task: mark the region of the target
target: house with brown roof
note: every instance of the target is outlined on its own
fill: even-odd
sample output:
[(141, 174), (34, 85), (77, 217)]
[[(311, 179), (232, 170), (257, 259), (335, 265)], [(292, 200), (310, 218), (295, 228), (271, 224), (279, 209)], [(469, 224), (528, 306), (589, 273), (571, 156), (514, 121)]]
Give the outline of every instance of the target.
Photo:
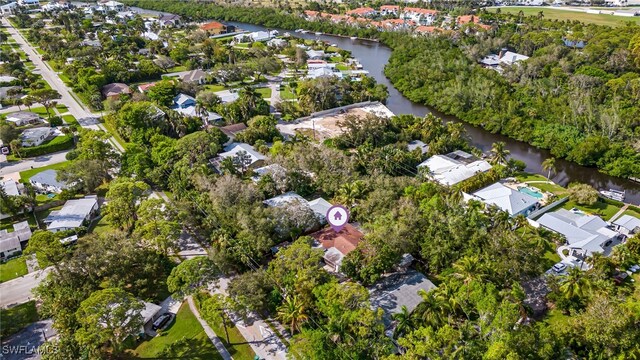
[(377, 12), (375, 9), (368, 7), (360, 7), (362, 8), (358, 8), (351, 10), (347, 11), (346, 14), (350, 16), (361, 17), (365, 17), (372, 16), (377, 14)]
[(204, 24), (200, 26), (200, 29), (206, 32), (210, 35), (216, 35), (228, 33), (235, 31), (235, 27), (230, 25), (226, 25), (221, 23), (217, 21), (211, 21), (211, 22)]
[(105, 85), (102, 89), (102, 95), (106, 98), (116, 98), (123, 94), (131, 94), (131, 90), (130, 89), (126, 84), (122, 83), (112, 83)]
[(331, 228), (326, 228), (311, 234), (310, 236), (316, 240), (325, 251), (323, 258), (327, 266), (331, 268), (333, 271), (338, 272), (342, 263), (343, 258), (355, 249), (362, 239), (364, 234), (350, 224), (346, 224), (339, 232), (337, 232)]

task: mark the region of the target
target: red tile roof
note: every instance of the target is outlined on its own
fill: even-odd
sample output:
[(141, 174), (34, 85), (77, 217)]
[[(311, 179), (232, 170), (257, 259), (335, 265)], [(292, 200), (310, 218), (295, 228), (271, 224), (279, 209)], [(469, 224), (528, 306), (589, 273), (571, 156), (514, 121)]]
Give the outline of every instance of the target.
[(221, 23), (216, 21), (213, 21), (202, 25), (200, 28), (201, 29), (206, 31), (209, 30), (213, 30), (224, 29), (225, 27), (225, 25)]
[(379, 8), (382, 10), (399, 10), (399, 6), (397, 5), (384, 5)]
[(438, 13), (438, 11), (429, 9), (417, 8), (409, 7), (407, 7), (403, 9), (403, 12), (411, 12), (419, 14), (428, 15), (434, 15)]
[(347, 224), (337, 233), (331, 228), (326, 228), (310, 235), (312, 237), (317, 240), (322, 244), (323, 248), (328, 249), (334, 247), (344, 255), (346, 255), (355, 249), (358, 244), (362, 239), (364, 235), (351, 224)]
[(357, 8), (346, 12), (347, 15), (365, 15), (370, 14), (375, 12), (376, 11), (372, 8), (368, 7), (364, 7), (360, 8)]
[(457, 19), (457, 23), (460, 24), (466, 24), (471, 22), (475, 23), (479, 23), (480, 20), (478, 16), (474, 15), (466, 15), (462, 16), (459, 16)]

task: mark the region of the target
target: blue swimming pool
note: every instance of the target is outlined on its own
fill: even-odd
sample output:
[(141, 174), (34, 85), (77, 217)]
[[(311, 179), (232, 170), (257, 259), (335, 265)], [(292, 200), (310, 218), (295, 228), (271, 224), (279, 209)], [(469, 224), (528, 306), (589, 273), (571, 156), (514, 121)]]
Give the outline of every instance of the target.
[(542, 199), (543, 198), (543, 194), (538, 191), (533, 190), (528, 187), (519, 187), (518, 190), (519, 192), (524, 193), (528, 195), (532, 196), (538, 199)]

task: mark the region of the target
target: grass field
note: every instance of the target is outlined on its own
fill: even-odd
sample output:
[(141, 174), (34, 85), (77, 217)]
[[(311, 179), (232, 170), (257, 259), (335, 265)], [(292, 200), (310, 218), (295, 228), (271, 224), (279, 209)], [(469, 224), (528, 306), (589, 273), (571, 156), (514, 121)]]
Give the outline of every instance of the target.
[(271, 88), (257, 88), (256, 91), (257, 93), (261, 94), (263, 98), (270, 98), (272, 93), (272, 92)]
[(43, 171), (51, 169), (54, 170), (58, 170), (63, 169), (69, 165), (69, 161), (65, 161), (63, 162), (49, 165), (37, 168), (24, 171), (20, 173), (20, 178), (23, 183), (27, 183), (32, 176)]
[(10, 260), (5, 263), (0, 264), (0, 282), (5, 282), (27, 274), (26, 258), (22, 255), (21, 257)]
[(576, 204), (573, 200), (570, 200), (563, 205), (562, 208), (567, 209), (577, 208), (588, 214), (600, 215), (605, 221), (608, 220), (620, 210), (621, 206), (617, 206), (606, 202), (600, 199), (595, 204), (590, 206), (580, 205)]
[(158, 335), (149, 341), (142, 342), (136, 349), (132, 351), (136, 358), (143, 359), (188, 359), (213, 360), (222, 359), (194, 315), (191, 311), (187, 302), (184, 302), (176, 316), (174, 322)]
[(205, 89), (210, 91), (215, 92), (226, 90), (226, 89), (223, 85), (219, 85), (219, 84), (217, 85), (205, 85)]
[[(545, 19), (558, 20), (578, 20), (584, 23), (591, 23), (599, 25), (616, 26), (624, 26), (627, 22), (640, 23), (640, 17), (624, 17), (605, 14), (590, 14), (580, 11), (562, 10), (557, 8), (545, 7), (524, 7), (512, 6), (508, 7), (500, 7), (501, 13), (509, 13), (518, 14), (521, 10), (525, 16), (536, 16), (542, 10)], [(495, 12), (497, 8), (487, 8), (488, 11)], [(608, 11), (612, 11), (610, 8)]]
[(29, 302), (12, 307), (12, 308), (0, 310), (0, 319), (2, 319), (2, 326), (0, 330), (0, 339), (3, 339), (11, 335), (16, 333), (28, 325), (38, 320), (39, 318), (36, 307), (35, 301), (29, 301)]
[(63, 115), (62, 118), (67, 124), (72, 125), (79, 125), (78, 121), (77, 121), (73, 115)]

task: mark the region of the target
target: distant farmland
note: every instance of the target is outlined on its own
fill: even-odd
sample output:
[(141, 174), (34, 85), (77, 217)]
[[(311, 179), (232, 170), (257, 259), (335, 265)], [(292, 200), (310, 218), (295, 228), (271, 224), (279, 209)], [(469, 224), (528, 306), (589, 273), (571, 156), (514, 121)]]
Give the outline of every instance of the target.
[[(545, 19), (570, 20), (577, 20), (586, 23), (591, 23), (600, 25), (617, 26), (623, 26), (629, 21), (640, 25), (640, 16), (632, 17), (626, 17), (603, 14), (589, 14), (584, 12), (578, 11), (565, 10), (551, 7), (499, 7), (503, 13), (509, 13), (518, 14), (520, 10), (527, 16), (536, 15), (542, 10)], [(494, 8), (487, 8), (488, 11), (495, 12), (497, 8), (493, 7)]]

